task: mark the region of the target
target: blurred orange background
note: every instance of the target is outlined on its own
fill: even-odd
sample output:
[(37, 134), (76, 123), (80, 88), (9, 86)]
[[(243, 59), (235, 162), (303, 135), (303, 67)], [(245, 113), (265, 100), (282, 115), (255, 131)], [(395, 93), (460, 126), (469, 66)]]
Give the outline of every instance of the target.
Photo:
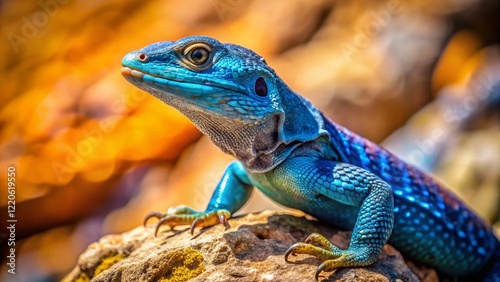
[[(292, 88), (309, 99), (335, 121), (376, 142), (380, 142), (405, 125), (422, 140), (437, 129), (458, 132), (447, 136), (456, 142), (464, 131), (481, 129), (480, 144), (490, 144), (482, 160), (487, 169), (481, 169), (483, 184), (461, 177), (469, 167), (480, 167), (469, 155), (453, 162), (454, 153), (445, 154), (445, 161), (426, 169), (454, 187), (463, 185), (493, 187), (474, 199), (474, 191), (456, 192), (490, 222), (498, 221), (498, 202), (500, 186), (499, 108), (490, 109), (491, 100), (479, 100), (465, 124), (451, 128), (446, 122), (435, 122), (436, 111), (421, 111), (444, 98), (464, 101), (469, 98), (477, 73), (482, 74), (494, 83), (499, 81), (500, 68), (498, 3), (494, 1), (431, 1), (423, 0), (357, 1), (295, 0), (266, 1), (262, 0), (124, 1), (41, 0), (37, 1), (4, 1), (0, 3), (0, 30), (4, 44), (0, 45), (1, 96), (0, 101), (0, 189), (2, 248), (5, 253), (7, 202), (7, 170), (10, 165), (16, 167), (16, 275), (9, 274), (3, 262), (0, 275), (1, 281), (57, 281), (70, 270), (85, 247), (105, 234), (122, 232), (140, 225), (145, 214), (152, 210), (164, 211), (171, 206), (185, 204), (197, 209), (204, 209), (219, 178), (232, 157), (223, 154), (180, 113), (127, 83), (120, 75), (121, 59), (128, 52), (158, 41), (174, 41), (187, 35), (205, 35), (250, 48), (265, 57), (267, 61)], [(281, 208), (256, 192), (242, 212)], [(408, 144), (395, 137), (387, 145), (407, 149)], [(452, 163), (459, 164), (457, 170), (446, 170)]]

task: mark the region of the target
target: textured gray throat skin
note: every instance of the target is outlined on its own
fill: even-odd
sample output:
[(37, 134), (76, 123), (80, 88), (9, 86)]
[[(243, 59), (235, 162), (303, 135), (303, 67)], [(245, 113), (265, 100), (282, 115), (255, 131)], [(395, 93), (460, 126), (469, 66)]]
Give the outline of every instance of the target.
[[(188, 37), (175, 42), (160, 42), (130, 53), (122, 61), (122, 72), (127, 80), (182, 112), (223, 151), (236, 157), (238, 161), (231, 163), (217, 186), (205, 212), (198, 214), (206, 219), (210, 213), (233, 214), (248, 200), (252, 187), (257, 187), (272, 199), (284, 205), (301, 210), (332, 225), (353, 230), (349, 248), (345, 251), (329, 245), (321, 256), (311, 245), (300, 243), (292, 246), (287, 253), (304, 253), (329, 258), (318, 269), (317, 273), (339, 267), (368, 265), (376, 261), (384, 244), (388, 241), (407, 255), (432, 266), (453, 278), (481, 274), (488, 281), (500, 281), (500, 244), (489, 226), (454, 195), (424, 173), (400, 160), (386, 150), (338, 125), (324, 116), (308, 101), (290, 89), (266, 63), (263, 59), (252, 51), (233, 44), (224, 44), (209, 37)], [(193, 214), (182, 215), (190, 219)]]

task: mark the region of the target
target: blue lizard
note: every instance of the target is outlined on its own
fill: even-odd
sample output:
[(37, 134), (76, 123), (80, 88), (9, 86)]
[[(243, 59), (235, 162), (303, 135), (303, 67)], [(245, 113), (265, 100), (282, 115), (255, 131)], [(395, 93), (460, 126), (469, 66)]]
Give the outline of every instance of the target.
[(151, 212), (146, 218), (157, 217), (156, 233), (161, 225), (191, 225), (191, 229), (221, 223), (228, 227), (228, 218), (246, 203), (254, 186), (279, 204), (303, 211), (326, 223), (341, 229), (353, 231), (348, 249), (340, 249), (318, 234), (312, 234), (304, 242), (292, 245), (285, 255), (285, 259), (294, 254), (309, 254), (325, 260), (318, 268), (315, 275), (316, 280), (321, 272), (343, 267), (370, 265), (377, 260), (385, 243), (389, 243), (412, 258), (425, 263), (452, 277), (480, 277), (493, 281), (500, 280), (500, 244), (491, 227), (469, 209), (458, 198), (427, 175), (396, 157), (384, 149), (328, 119), (307, 100), (288, 87), (262, 57), (250, 50), (234, 44), (223, 44), (211, 37), (186, 37), (176, 42), (159, 42), (128, 54), (122, 60), (122, 73), (127, 80), (139, 88), (148, 92), (184, 114), (223, 151), (238, 158), (229, 165), (217, 186), (205, 211), (197, 211), (184, 206), (172, 208), (166, 213)]

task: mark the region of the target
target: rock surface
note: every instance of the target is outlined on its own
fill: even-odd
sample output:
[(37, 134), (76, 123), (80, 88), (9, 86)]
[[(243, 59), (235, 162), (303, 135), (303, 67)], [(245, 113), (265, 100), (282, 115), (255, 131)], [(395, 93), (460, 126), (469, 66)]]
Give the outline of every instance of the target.
[[(154, 229), (151, 225), (145, 228), (139, 227), (123, 234), (109, 235), (90, 245), (80, 257), (77, 266), (62, 281), (148, 281), (224, 281), (312, 281), (317, 267), (322, 261), (302, 254), (291, 258), (292, 263), (285, 262), (283, 256), (288, 247), (299, 241), (303, 241), (310, 233), (315, 232), (323, 234), (339, 247), (347, 248), (351, 232), (341, 232), (309, 219), (288, 214), (265, 211), (257, 214), (249, 214), (229, 220), (232, 227), (225, 231), (221, 225), (194, 231), (196, 236), (191, 236), (188, 229), (171, 231), (166, 227), (161, 229), (157, 237), (154, 236)], [(386, 245), (378, 261), (374, 265), (361, 268), (348, 268), (330, 272), (323, 272), (320, 276), (320, 281), (439, 281), (435, 271), (425, 267), (417, 267), (411, 263), (407, 264), (400, 253), (391, 246)]]

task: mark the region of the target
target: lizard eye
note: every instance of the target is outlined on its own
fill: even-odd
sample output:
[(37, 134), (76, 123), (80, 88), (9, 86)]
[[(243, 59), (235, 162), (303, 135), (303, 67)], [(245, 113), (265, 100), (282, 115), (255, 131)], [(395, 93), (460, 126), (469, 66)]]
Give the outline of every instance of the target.
[(205, 63), (208, 59), (209, 55), (209, 51), (206, 49), (202, 47), (200, 47), (193, 49), (189, 54), (189, 59), (194, 63), (199, 65)]
[(260, 96), (265, 97), (267, 94), (267, 85), (263, 77), (260, 77), (256, 80), (255, 85), (255, 93)]
[(199, 45), (197, 46), (193, 46), (193, 48), (186, 49), (185, 56), (192, 64), (199, 65), (197, 66), (203, 65), (208, 62), (208, 61), (211, 56), (211, 50), (205, 46), (203, 45)]
[(210, 45), (201, 42), (197, 42), (189, 46), (182, 51), (182, 59), (186, 65), (192, 69), (199, 71), (203, 70), (207, 68), (211, 65), (213, 56), (213, 49)]

